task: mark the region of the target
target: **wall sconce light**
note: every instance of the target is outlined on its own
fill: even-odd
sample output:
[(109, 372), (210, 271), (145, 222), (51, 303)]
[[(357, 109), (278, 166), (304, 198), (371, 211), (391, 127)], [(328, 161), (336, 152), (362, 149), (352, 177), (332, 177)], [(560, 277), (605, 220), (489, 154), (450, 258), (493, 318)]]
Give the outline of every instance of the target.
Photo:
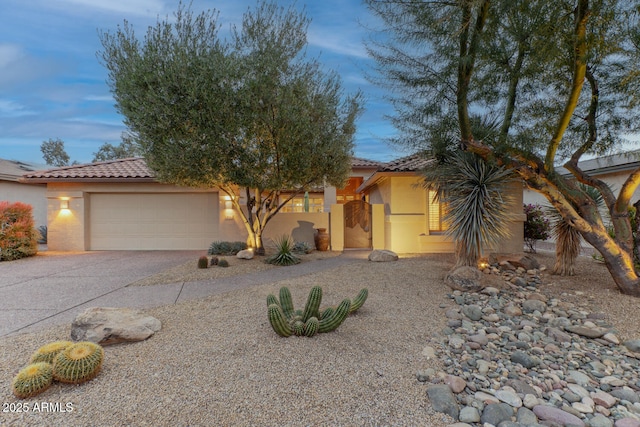
[(231, 200), (227, 200), (226, 202), (225, 200), (225, 209), (228, 209), (229, 210), (233, 208), (233, 204)]
[(60, 203), (60, 209), (63, 210), (68, 210), (69, 208), (69, 200), (61, 200)]

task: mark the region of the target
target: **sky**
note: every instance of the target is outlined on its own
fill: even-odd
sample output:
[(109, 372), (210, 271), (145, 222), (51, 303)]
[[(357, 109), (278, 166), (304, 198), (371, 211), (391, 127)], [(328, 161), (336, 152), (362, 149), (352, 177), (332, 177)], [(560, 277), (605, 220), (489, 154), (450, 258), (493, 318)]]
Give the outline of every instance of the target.
[[(148, 26), (172, 16), (179, 4), (177, 0), (3, 0), (0, 6), (0, 158), (44, 164), (40, 148), (42, 141), (61, 138), (72, 162), (88, 163), (104, 142), (119, 145), (125, 127), (106, 82), (108, 70), (96, 59), (101, 47), (98, 31), (114, 31), (126, 20), (133, 25), (138, 37), (143, 37)], [(373, 61), (367, 55), (365, 45), (374, 18), (360, 0), (279, 0), (281, 6), (304, 7), (311, 22), (308, 32), (308, 55), (319, 59), (327, 71), (334, 70), (341, 76), (344, 89), (349, 93), (362, 92), (365, 98), (364, 114), (358, 119), (354, 155), (372, 160), (389, 161), (404, 155), (385, 141), (396, 132), (385, 116), (393, 112), (381, 89), (367, 81), (365, 75), (372, 71)], [(256, 0), (192, 0), (192, 10), (196, 12), (211, 9), (218, 10), (221, 35), (225, 35), (232, 24), (240, 25), (242, 16), (249, 7), (255, 8)]]

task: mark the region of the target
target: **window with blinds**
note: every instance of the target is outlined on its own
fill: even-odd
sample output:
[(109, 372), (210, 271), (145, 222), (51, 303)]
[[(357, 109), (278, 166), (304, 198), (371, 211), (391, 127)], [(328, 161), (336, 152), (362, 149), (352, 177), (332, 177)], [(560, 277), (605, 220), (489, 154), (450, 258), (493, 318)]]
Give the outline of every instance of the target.
[(435, 197), (436, 193), (437, 192), (429, 190), (428, 193), (428, 226), (429, 232), (435, 234), (444, 231), (443, 222), (443, 208), (441, 204)]

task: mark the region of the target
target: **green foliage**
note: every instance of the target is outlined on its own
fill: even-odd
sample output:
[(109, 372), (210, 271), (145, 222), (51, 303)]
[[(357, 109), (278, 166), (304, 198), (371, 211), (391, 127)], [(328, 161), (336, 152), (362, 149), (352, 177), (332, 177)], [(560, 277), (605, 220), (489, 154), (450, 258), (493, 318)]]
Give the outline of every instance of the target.
[(64, 146), (64, 141), (58, 138), (54, 140), (50, 138), (48, 141), (44, 141), (41, 145), (41, 151), (43, 155), (43, 158), (46, 164), (58, 167), (68, 166), (70, 161), (70, 157), (66, 152)]
[(291, 249), (293, 244), (292, 239), (287, 235), (283, 235), (276, 239), (276, 250), (277, 252), (273, 255), (265, 259), (266, 263), (283, 266), (287, 266), (297, 264), (301, 262), (300, 258), (294, 255), (293, 254)]
[(295, 310), (292, 303), (291, 294), (287, 287), (281, 287), (279, 293), (279, 300), (273, 293), (267, 296), (268, 317), (272, 327), (277, 334), (284, 337), (293, 335), (310, 337), (318, 333), (331, 332), (341, 325), (348, 315), (358, 310), (364, 303), (368, 295), (368, 290), (365, 288), (360, 291), (353, 303), (348, 298), (344, 300), (336, 307), (328, 307), (322, 310), (320, 308), (322, 297), (322, 290), (320, 286), (314, 286), (310, 291), (304, 310)]
[(511, 172), (507, 169), (490, 163), (471, 153), (458, 150), (444, 162), (425, 171), (425, 187), (435, 190), (439, 201), (445, 204), (446, 211), (443, 220), (448, 226), (446, 233), (454, 239), (456, 246), (457, 265), (476, 266), (484, 250), (498, 244), (502, 238), (509, 237), (509, 223), (512, 218), (512, 200), (505, 191), (513, 179)]
[(44, 362), (38, 362), (29, 365), (22, 369), (14, 378), (12, 384), (12, 389), (15, 396), (22, 399), (31, 397), (41, 393), (50, 387), (53, 379), (52, 366), (50, 363)]
[(211, 245), (208, 251), (208, 255), (221, 255), (230, 256), (235, 255), (242, 250), (247, 249), (247, 243), (238, 241), (233, 242), (219, 241), (214, 241)]
[(209, 264), (209, 261), (207, 257), (206, 256), (202, 256), (198, 258), (197, 267), (200, 269), (204, 269), (208, 268)]
[(78, 384), (95, 378), (98, 374), (101, 368), (104, 357), (104, 350), (100, 345), (86, 341), (82, 341), (74, 344), (66, 348), (55, 357), (53, 364), (53, 378), (58, 381), (66, 383)]
[(548, 218), (546, 218), (544, 211), (540, 205), (536, 204), (524, 204), (523, 209), (526, 216), (526, 220), (524, 224), (524, 239), (530, 252), (535, 253), (535, 245), (538, 240), (547, 240), (550, 236), (551, 226)]
[(311, 253), (314, 249), (308, 242), (295, 242), (292, 247), (291, 251), (296, 254), (307, 254)]
[(60, 352), (74, 344), (70, 341), (56, 341), (47, 344), (41, 347), (33, 354), (31, 358), (30, 363), (36, 363), (40, 362), (53, 363), (54, 359)]
[(221, 267), (226, 268), (230, 266), (229, 262), (225, 259), (220, 259), (218, 262), (218, 266)]
[(236, 209), (243, 218), (252, 246), (262, 250), (262, 230), (288, 199), (279, 195), (282, 188), (299, 194), (312, 187), (330, 184), (340, 187), (349, 175), (356, 119), (361, 111), (361, 95), (345, 96), (337, 73), (323, 71), (318, 61), (306, 57), (308, 19), (293, 6), (286, 9), (274, 3), (259, 2), (255, 9), (247, 11), (240, 26), (234, 27), (230, 38), (220, 38), (216, 12), (208, 11), (195, 15), (182, 4), (174, 16), (149, 27), (143, 39), (137, 38), (131, 25), (126, 23), (114, 31), (99, 34), (103, 50), (97, 54), (108, 71), (108, 81), (119, 110), (148, 164), (160, 181), (180, 185), (217, 187), (234, 196), (238, 187), (247, 195), (247, 209)]
[(93, 153), (94, 157), (92, 160), (93, 163), (98, 162), (136, 157), (141, 154), (139, 147), (135, 143), (131, 136), (123, 135), (122, 141), (119, 145), (115, 146), (107, 142), (102, 145), (96, 153)]
[(6, 201), (0, 201), (0, 260), (14, 260), (35, 255), (37, 252), (37, 244), (39, 233), (35, 230), (31, 206), (20, 202), (10, 203)]

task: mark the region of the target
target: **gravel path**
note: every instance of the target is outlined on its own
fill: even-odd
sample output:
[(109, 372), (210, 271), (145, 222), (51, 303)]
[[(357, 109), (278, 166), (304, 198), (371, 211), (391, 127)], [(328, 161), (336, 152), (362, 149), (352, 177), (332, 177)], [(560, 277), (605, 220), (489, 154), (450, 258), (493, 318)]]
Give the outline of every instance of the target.
[[(105, 361), (102, 372), (96, 379), (78, 386), (55, 384), (43, 394), (23, 401), (16, 399), (10, 391), (11, 379), (27, 362), (32, 352), (44, 343), (69, 337), (69, 326), (52, 328), (45, 331), (7, 337), (1, 340), (0, 375), (4, 384), (0, 389), (3, 405), (0, 420), (2, 426), (41, 426), (45, 425), (92, 426), (303, 426), (445, 426), (453, 421), (442, 414), (434, 412), (426, 397), (426, 385), (416, 380), (416, 372), (430, 368), (440, 370), (439, 361), (424, 356), (423, 351), (431, 339), (439, 336), (446, 325), (445, 308), (450, 302), (442, 278), (453, 262), (452, 256), (406, 257), (395, 263), (372, 263), (365, 260), (354, 260), (353, 264), (291, 280), (215, 295), (199, 301), (146, 310), (163, 322), (163, 329), (146, 342), (105, 347)], [(334, 332), (309, 338), (296, 337), (280, 338), (271, 329), (266, 316), (266, 296), (285, 285), (290, 287), (296, 307), (302, 306), (311, 287), (319, 284), (324, 288), (324, 305), (335, 304), (345, 297), (353, 298), (362, 287), (369, 287), (369, 298), (363, 307)], [(618, 294), (604, 266), (582, 257), (575, 278), (543, 277), (544, 290), (605, 311), (624, 337), (640, 338), (640, 311), (635, 300)], [(29, 413), (15, 413), (18, 404), (29, 404)], [(552, 256), (540, 254), (541, 262), (551, 265)], [(55, 411), (42, 411), (43, 403), (49, 404)], [(33, 412), (36, 404), (41, 412)]]

